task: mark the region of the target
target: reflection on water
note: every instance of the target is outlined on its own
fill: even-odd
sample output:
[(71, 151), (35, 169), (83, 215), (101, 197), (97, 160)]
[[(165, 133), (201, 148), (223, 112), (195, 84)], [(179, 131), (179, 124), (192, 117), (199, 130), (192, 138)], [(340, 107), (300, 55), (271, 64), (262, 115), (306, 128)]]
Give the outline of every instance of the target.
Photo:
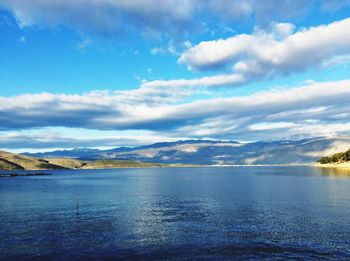
[(347, 177), (350, 178), (350, 169), (344, 168), (319, 168), (320, 173), (325, 176), (343, 177)]
[[(349, 225), (350, 207), (350, 178), (329, 178), (333, 170), (302, 167), (264, 167), (244, 168), (237, 168), (130, 169), (124, 170), (102, 170), (54, 172), (52, 176), (38, 177), (8, 178), (0, 180), (0, 211), (1, 215), (0, 232), (2, 239), (0, 243), (0, 260), (6, 260), (10, 258), (73, 259), (114, 259), (118, 258), (137, 259), (220, 259), (220, 260), (265, 258), (270, 259), (350, 259)], [(80, 198), (80, 212), (76, 214), (76, 199), (79, 192)]]

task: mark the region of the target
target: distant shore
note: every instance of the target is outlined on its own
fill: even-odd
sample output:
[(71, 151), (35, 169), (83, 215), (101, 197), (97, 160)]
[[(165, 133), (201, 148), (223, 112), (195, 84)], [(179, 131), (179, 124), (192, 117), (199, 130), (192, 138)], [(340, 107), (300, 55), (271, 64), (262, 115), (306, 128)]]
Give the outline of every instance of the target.
[(319, 164), (321, 163), (315, 164), (315, 167), (326, 168), (334, 168), (349, 169), (350, 171), (350, 162), (345, 162), (341, 163), (335, 163)]

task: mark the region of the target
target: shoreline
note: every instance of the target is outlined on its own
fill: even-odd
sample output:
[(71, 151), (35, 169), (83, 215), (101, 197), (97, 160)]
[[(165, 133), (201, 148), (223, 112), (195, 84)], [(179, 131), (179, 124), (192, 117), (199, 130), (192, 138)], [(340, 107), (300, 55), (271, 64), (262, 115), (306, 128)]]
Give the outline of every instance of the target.
[(345, 162), (341, 163), (333, 163), (321, 164), (319, 163), (314, 165), (315, 167), (324, 168), (330, 168), (345, 169), (349, 169), (350, 171), (350, 162)]
[[(241, 164), (233, 165), (203, 165), (187, 164), (189, 165), (183, 164), (185, 165), (177, 164), (171, 164), (167, 165), (163, 165), (145, 166), (135, 166), (113, 167), (99, 167), (92, 168), (87, 167), (79, 168), (52, 169), (35, 169), (13, 170), (4, 170), (0, 169), (0, 172), (4, 172), (5, 173), (10, 172), (14, 172), (37, 171), (55, 171), (80, 170), (90, 170), (113, 169), (142, 169), (165, 168), (213, 168), (236, 167), (303, 167), (301, 166), (308, 167), (319, 167), (318, 165), (312, 164), (259, 164), (245, 165)], [(322, 167), (326, 167), (324, 166), (319, 166)], [(349, 167), (350, 169), (350, 165), (349, 163)]]
[(13, 172), (2, 174), (4, 173), (0, 173), (0, 178), (11, 177), (20, 177), (37, 176), (49, 176), (53, 174), (49, 173), (45, 173), (41, 172), (35, 173), (27, 173), (29, 172), (23, 173), (18, 173), (18, 171), (15, 171), (15, 173), (11, 173)]

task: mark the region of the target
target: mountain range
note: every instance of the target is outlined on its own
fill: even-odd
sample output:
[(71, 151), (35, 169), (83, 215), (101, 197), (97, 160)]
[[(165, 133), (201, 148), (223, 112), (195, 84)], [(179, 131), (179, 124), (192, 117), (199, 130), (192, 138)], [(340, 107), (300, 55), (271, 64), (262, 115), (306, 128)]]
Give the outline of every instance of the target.
[(173, 142), (167, 142), (157, 143), (145, 146), (135, 147), (122, 147), (106, 150), (102, 150), (86, 148), (78, 148), (70, 150), (59, 150), (50, 152), (36, 153), (24, 153), (25, 155), (43, 158), (60, 157), (73, 158), (86, 161), (107, 159), (139, 161), (146, 162), (154, 162), (168, 164), (194, 164), (217, 165), (249, 165), (272, 164), (312, 164), (322, 157), (346, 150), (350, 148), (350, 136), (340, 136), (336, 137), (328, 137), (306, 138), (296, 140), (290, 139), (286, 139), (275, 141), (261, 141), (245, 143), (234, 141), (196, 140), (189, 140)]

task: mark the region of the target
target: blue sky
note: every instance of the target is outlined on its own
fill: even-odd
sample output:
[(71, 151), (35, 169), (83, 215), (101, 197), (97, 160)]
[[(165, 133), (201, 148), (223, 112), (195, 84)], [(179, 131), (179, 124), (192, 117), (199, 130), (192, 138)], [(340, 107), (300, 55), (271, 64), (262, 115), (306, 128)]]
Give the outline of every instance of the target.
[(95, 147), (104, 148), (141, 145), (161, 141), (174, 141), (180, 139), (220, 139), (246, 141), (312, 136), (341, 135), (350, 131), (350, 24), (350, 1), (332, 0), (315, 1), (239, 0), (165, 0), (161, 2), (153, 0), (79, 0), (75, 1), (31, 0), (0, 0), (0, 148), (15, 151), (29, 151), (79, 147)]

